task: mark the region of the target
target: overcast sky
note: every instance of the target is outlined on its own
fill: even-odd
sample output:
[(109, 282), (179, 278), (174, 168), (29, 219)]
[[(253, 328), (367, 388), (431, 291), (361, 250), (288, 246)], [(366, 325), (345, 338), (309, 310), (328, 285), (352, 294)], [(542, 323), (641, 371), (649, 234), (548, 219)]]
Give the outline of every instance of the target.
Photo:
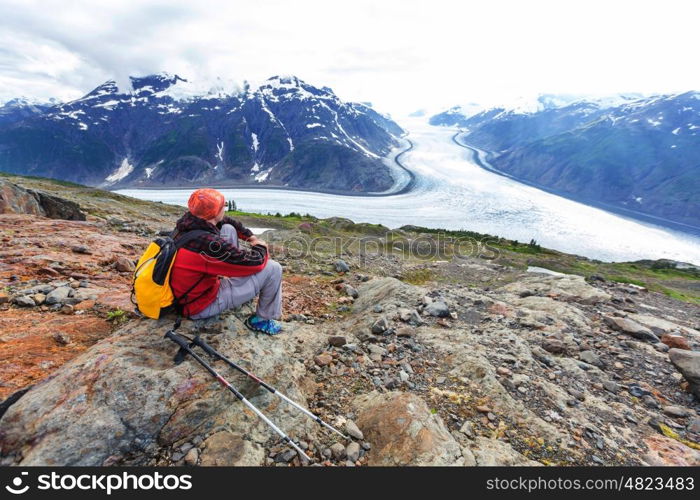
[(293, 74), (313, 85), (331, 87), (342, 100), (371, 101), (378, 110), (398, 115), (424, 107), (433, 110), (467, 102), (496, 103), (539, 93), (605, 94), (619, 92), (655, 93), (700, 90), (700, 66), (698, 62), (700, 1), (557, 0), (474, 1), (408, 0), (351, 0), (145, 1), (0, 0), (0, 102), (16, 96), (69, 99), (78, 97), (110, 78), (125, 82), (127, 76), (166, 71), (194, 80), (219, 77), (255, 83), (277, 74)]

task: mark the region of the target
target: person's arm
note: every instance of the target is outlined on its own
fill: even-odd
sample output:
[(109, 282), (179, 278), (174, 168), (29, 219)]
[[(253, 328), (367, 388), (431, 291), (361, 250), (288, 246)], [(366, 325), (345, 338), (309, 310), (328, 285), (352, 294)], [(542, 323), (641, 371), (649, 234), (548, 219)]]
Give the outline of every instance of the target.
[(216, 226), (220, 229), (223, 224), (228, 224), (232, 225), (236, 229), (239, 240), (240, 239), (247, 241), (254, 236), (252, 231), (244, 226), (241, 222), (228, 216), (224, 216), (223, 220)]
[(226, 260), (220, 260), (204, 255), (206, 262), (206, 273), (219, 276), (232, 277), (238, 277), (247, 276), (258, 273), (264, 269), (268, 260), (268, 255), (263, 246), (256, 246), (249, 250), (255, 254), (247, 259), (245, 263), (231, 263), (230, 258)]
[(260, 272), (267, 265), (268, 256), (267, 249), (261, 245), (256, 245), (249, 249), (240, 248), (229, 243), (222, 239), (218, 239), (199, 251), (205, 262), (207, 274), (212, 274), (229, 277), (235, 277), (246, 276)]

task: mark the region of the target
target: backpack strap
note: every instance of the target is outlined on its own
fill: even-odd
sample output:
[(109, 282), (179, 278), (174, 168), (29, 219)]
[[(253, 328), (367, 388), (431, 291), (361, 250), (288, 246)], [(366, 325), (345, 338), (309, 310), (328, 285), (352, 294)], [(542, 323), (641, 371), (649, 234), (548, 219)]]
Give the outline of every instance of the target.
[[(187, 298), (190, 292), (200, 284), (207, 275), (204, 272), (199, 279), (180, 297), (174, 297), (174, 304), (177, 312), (181, 317), (181, 312), (185, 306), (197, 300), (199, 296), (184, 303), (183, 299)], [(204, 234), (208, 234), (210, 231), (202, 230), (191, 230), (181, 235), (175, 242), (175, 246), (178, 250), (191, 241)], [(176, 228), (173, 232), (171, 237), (175, 237), (179, 234)], [(179, 325), (180, 319), (178, 319), (178, 327)], [(203, 292), (201, 295), (207, 292)]]

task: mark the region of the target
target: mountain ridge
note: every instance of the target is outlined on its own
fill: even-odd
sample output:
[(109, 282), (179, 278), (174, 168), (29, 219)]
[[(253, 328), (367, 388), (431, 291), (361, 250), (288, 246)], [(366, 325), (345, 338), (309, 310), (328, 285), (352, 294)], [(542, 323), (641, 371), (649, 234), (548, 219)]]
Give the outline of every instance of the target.
[(343, 102), (328, 87), (316, 88), (295, 77), (272, 77), (253, 89), (245, 83), (242, 87), (197, 87), (178, 75), (159, 74), (131, 78), (131, 90), (122, 91), (114, 80), (105, 82), (78, 99), (39, 110), (26, 116), (15, 114), (0, 127), (0, 169), (8, 172), (44, 176), (112, 188), (162, 186), (183, 187), (205, 183), (240, 185), (263, 185), (330, 189), (349, 192), (377, 192), (389, 190), (395, 183), (390, 170), (382, 161), (398, 144), (404, 132), (397, 124), (365, 104)]
[(434, 116), (434, 123), (457, 123), (464, 128), (463, 142), (489, 152), (488, 161), (494, 168), (515, 178), (553, 189), (563, 196), (574, 196), (579, 199), (605, 203), (700, 228), (700, 165), (697, 161), (697, 152), (700, 148), (700, 136), (696, 131), (700, 126), (700, 92), (690, 91), (682, 93), (647, 97), (616, 106), (601, 108), (593, 103), (581, 102), (527, 114), (512, 113), (499, 108), (460, 118), (443, 114)]

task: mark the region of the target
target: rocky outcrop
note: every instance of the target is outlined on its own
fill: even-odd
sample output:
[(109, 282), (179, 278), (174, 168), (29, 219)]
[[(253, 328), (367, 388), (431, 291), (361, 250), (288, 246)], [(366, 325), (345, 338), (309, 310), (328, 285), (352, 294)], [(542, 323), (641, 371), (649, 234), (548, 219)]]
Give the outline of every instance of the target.
[(27, 214), (32, 215), (43, 216), (54, 219), (77, 220), (86, 221), (85, 214), (82, 213), (78, 204), (72, 201), (68, 200), (39, 191), (27, 189), (2, 179), (0, 179), (0, 213)]
[[(163, 449), (207, 436), (201, 461), (214, 465), (259, 465), (264, 457), (261, 446), (271, 437), (270, 430), (258, 418), (247, 411), (197, 364), (192, 359), (175, 366), (173, 356), (177, 350), (175, 344), (162, 338), (162, 333), (172, 325), (173, 318), (165, 318), (155, 325), (147, 320), (134, 322), (65, 365), (52, 377), (36, 386), (8, 409), (2, 420), (0, 435), (0, 454), (4, 464), (33, 465), (100, 465), (120, 463), (146, 463)], [(222, 333), (211, 339), (211, 345), (234, 359), (250, 360), (257, 374), (297, 401), (306, 402), (299, 386), (305, 372), (302, 365), (288, 357), (300, 338), (310, 350), (315, 344), (303, 331), (291, 332), (284, 339), (258, 338), (244, 330), (236, 336), (240, 322), (232, 315), (221, 326)], [(289, 432), (299, 435), (307, 433), (313, 422), (290, 409), (245, 379), (222, 369), (226, 376), (249, 398)]]
[(478, 437), (475, 441), (473, 451), (465, 452), (465, 455), (470, 452), (473, 457), (473, 463), (467, 465), (488, 466), (542, 466), (541, 463), (528, 459), (523, 455), (515, 450), (508, 444), (494, 439), (490, 439), (483, 437)]
[(572, 275), (566, 275), (562, 276), (552, 276), (545, 279), (539, 276), (526, 277), (505, 286), (502, 289), (522, 297), (546, 295), (550, 297), (555, 297), (561, 300), (575, 302), (579, 302), (583, 304), (593, 304), (610, 300), (611, 296), (604, 291), (589, 285), (582, 276)]
[(31, 215), (44, 215), (44, 212), (36, 197), (32, 193), (27, 190), (7, 181), (0, 179), (0, 213), (28, 214)]
[(45, 216), (52, 219), (76, 220), (81, 221), (86, 220), (85, 214), (81, 212), (80, 207), (77, 203), (44, 193), (39, 191), (28, 190), (38, 201), (43, 210)]
[(355, 403), (358, 415), (358, 426), (363, 429), (365, 436), (374, 446), (369, 465), (385, 466), (408, 465), (416, 466), (425, 465), (437, 466), (442, 465), (461, 465), (463, 461), (460, 448), (439, 417), (431, 413), (424, 401), (411, 393), (392, 392), (384, 394), (373, 392), (357, 399)]
[(219, 431), (212, 435), (204, 441), (200, 465), (205, 466), (254, 466), (262, 464), (265, 456), (264, 449), (260, 446), (244, 439), (244, 437), (235, 434), (229, 431)]
[[(240, 322), (250, 307), (207, 322), (184, 322), (182, 332), (199, 332), (210, 344), (353, 438), (347, 443), (219, 362), (213, 365), (279, 426), (290, 433), (316, 463), (328, 465), (632, 465), (655, 464), (697, 465), (700, 430), (696, 396), (689, 391), (697, 381), (695, 323), (697, 308), (679, 303), (650, 291), (633, 295), (610, 283), (590, 285), (578, 277), (518, 274), (514, 271), (509, 284), (487, 288), (452, 282), (415, 286), (390, 277), (373, 276), (349, 255), (350, 271), (332, 271), (337, 255), (320, 264), (317, 278), (291, 258), (285, 258), (285, 320), (283, 334), (274, 338), (252, 334)], [(133, 319), (53, 373), (8, 406), (0, 422), (0, 463), (35, 465), (300, 465), (295, 453), (190, 358), (178, 366), (171, 361), (177, 347), (161, 337), (173, 319), (157, 321)], [(16, 329), (31, 330), (44, 320), (37, 314), (74, 305), (76, 321), (83, 302), (101, 302), (117, 285), (109, 287), (96, 276), (74, 278), (32, 281), (11, 286), (1, 305), (0, 327), (11, 314), (31, 317)], [(113, 278), (129, 278), (115, 273), (113, 234), (98, 240), (80, 239), (88, 253), (66, 247), (65, 268), (72, 262), (91, 263)], [(672, 334), (688, 348), (677, 351), (660, 342), (652, 344), (618, 329), (607, 318), (632, 321), (656, 335)], [(68, 351), (80, 340), (77, 330), (63, 330), (46, 335), (53, 350)], [(5, 354), (19, 336), (0, 333), (0, 353)], [(79, 231), (92, 223), (43, 221)], [(39, 305), (21, 308), (12, 301), (24, 297)], [(483, 274), (487, 266), (477, 261), (454, 266), (466, 265)], [(629, 312), (638, 309), (653, 312), (645, 315)], [(132, 244), (126, 234), (119, 242)], [(6, 216), (6, 221), (29, 216)]]

